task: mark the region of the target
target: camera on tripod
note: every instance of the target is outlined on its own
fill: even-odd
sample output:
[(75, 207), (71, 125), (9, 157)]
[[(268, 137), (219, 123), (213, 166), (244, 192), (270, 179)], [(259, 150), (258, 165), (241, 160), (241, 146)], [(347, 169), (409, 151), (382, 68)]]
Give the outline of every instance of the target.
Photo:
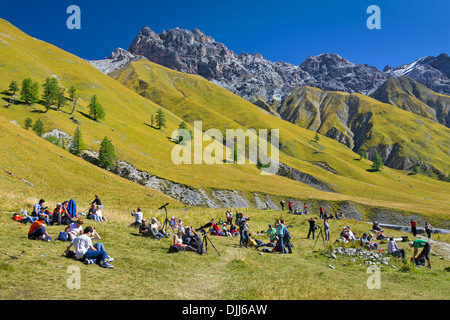
[(197, 232), (199, 232), (200, 231), (203, 235), (206, 234), (206, 231), (203, 229), (208, 228), (212, 226), (212, 223), (210, 222), (206, 224), (205, 225), (200, 227), (194, 230)]

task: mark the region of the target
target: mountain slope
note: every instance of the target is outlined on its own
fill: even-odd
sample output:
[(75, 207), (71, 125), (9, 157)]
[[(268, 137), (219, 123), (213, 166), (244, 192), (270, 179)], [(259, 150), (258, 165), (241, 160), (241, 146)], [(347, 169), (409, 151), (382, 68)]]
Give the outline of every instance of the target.
[(136, 37), (128, 50), (135, 55), (142, 55), (151, 61), (181, 72), (196, 74), (216, 83), (225, 88), (252, 102), (260, 100), (272, 105), (280, 102), (290, 87), (307, 86), (312, 86), (327, 90), (336, 90), (350, 92), (369, 93), (388, 78), (384, 73), (374, 67), (354, 64), (336, 54), (323, 54), (306, 59), (299, 67), (283, 62), (272, 62), (265, 59), (259, 54), (253, 54), (243, 53), (238, 55), (227, 48), (224, 44), (217, 42), (211, 37), (207, 36), (197, 29), (192, 31), (176, 28), (157, 34), (148, 27), (144, 27)]
[(450, 127), (450, 96), (443, 95), (432, 91), (423, 85), (406, 76), (392, 77), (369, 96), (382, 102), (391, 104), (405, 110), (440, 123), (446, 127)]
[[(282, 147), (280, 157), (281, 161), (295, 168), (312, 175), (321, 181), (329, 181), (329, 185), (335, 190), (344, 194), (362, 197), (369, 192), (371, 200), (367, 203), (376, 203), (379, 198), (391, 197), (393, 191), (397, 197), (403, 197), (396, 193), (400, 190), (410, 192), (413, 188), (408, 185), (411, 190), (405, 189), (403, 182), (419, 177), (386, 168), (381, 176), (366, 172), (369, 162), (364, 161), (354, 161), (358, 156), (341, 144), (322, 136), (318, 144), (313, 141), (314, 132), (299, 127), (274, 116), (262, 113), (256, 107), (245, 100), (233, 95), (198, 76), (180, 73), (153, 63), (145, 59), (141, 59), (111, 73), (111, 76), (148, 99), (172, 111), (189, 123), (200, 118), (204, 119), (204, 127), (226, 128), (236, 123), (245, 128), (258, 128), (262, 127), (279, 128)], [(386, 113), (392, 109), (403, 116), (411, 116), (408, 112), (363, 96), (358, 97), (361, 101), (361, 108), (374, 108), (380, 104)], [(442, 187), (447, 188), (447, 184), (436, 181)], [(434, 126), (434, 122), (428, 121), (427, 125)], [(339, 194), (328, 197), (341, 197)], [(363, 114), (368, 111), (362, 110)]]
[(445, 52), (436, 57), (430, 56), (420, 58), (411, 63), (392, 68), (387, 66), (384, 70), (388, 76), (398, 77), (401, 76), (407, 76), (424, 85), (434, 91), (443, 94), (450, 95), (450, 58)]
[[(131, 63), (122, 69), (131, 72), (122, 80), (130, 80), (129, 86), (137, 85), (145, 89), (156, 102), (152, 102), (99, 71), (85, 61), (47, 43), (31, 38), (5, 21), (0, 19), (0, 70), (5, 76), (0, 79), (0, 87), (7, 89), (10, 81), (30, 77), (42, 84), (47, 76), (56, 76), (60, 84), (66, 88), (73, 84), (78, 88), (80, 99), (75, 113), (88, 149), (97, 151), (102, 137), (107, 136), (114, 142), (118, 158), (153, 176), (146, 183), (159, 179), (164, 179), (161, 190), (168, 194), (176, 188), (184, 198), (192, 191), (217, 200), (227, 191), (226, 195), (237, 195), (247, 199), (249, 205), (254, 205), (254, 194), (262, 196), (268, 195), (275, 204), (282, 198), (291, 198), (315, 203), (323, 201), (339, 209), (342, 204), (350, 202), (361, 207), (381, 207), (401, 211), (418, 212), (429, 215), (442, 216), (448, 207), (445, 195), (448, 191), (448, 184), (435, 181), (423, 176), (410, 176), (405, 173), (387, 168), (381, 172), (375, 173), (368, 172), (369, 161), (356, 161), (357, 155), (341, 144), (323, 136), (319, 143), (312, 141), (315, 133), (273, 116), (261, 113), (258, 107), (198, 76), (186, 75), (151, 63), (143, 59)], [(231, 128), (280, 129), (282, 148), (279, 159), (293, 170), (284, 176), (262, 176), (255, 165), (220, 164), (212, 165), (173, 165), (171, 155), (174, 144), (170, 139), (171, 134), (184, 119), (191, 128), (193, 120), (203, 120), (205, 128)], [(77, 126), (71, 119), (69, 105), (58, 112), (53, 108), (47, 112), (40, 103), (29, 107), (20, 101), (16, 104), (0, 109), (0, 116), (9, 121), (13, 120), (22, 125), (27, 117), (43, 120), (47, 131), (56, 129), (72, 134)], [(96, 123), (86, 116), (88, 102), (93, 94), (97, 95), (106, 112), (106, 120)], [(162, 107), (166, 115), (167, 128), (159, 131), (149, 125), (151, 115)], [(303, 173), (336, 192), (325, 192), (293, 178)], [(139, 72), (144, 72), (149, 79), (141, 75), (133, 77), (134, 70), (126, 69), (131, 66), (140, 66)], [(0, 96), (5, 100), (9, 100), (10, 96), (4, 93)], [(18, 176), (25, 172), (24, 166)], [(10, 149), (12, 156), (16, 150)]]

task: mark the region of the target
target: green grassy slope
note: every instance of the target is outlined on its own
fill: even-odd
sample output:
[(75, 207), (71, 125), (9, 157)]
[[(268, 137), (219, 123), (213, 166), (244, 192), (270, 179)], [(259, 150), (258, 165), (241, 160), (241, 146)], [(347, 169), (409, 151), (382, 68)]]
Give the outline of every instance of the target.
[[(327, 199), (343, 199), (350, 195), (353, 200), (370, 204), (380, 203), (383, 199), (383, 205), (390, 206), (397, 201), (406, 203), (408, 197), (412, 201), (418, 201), (422, 191), (417, 192), (416, 186), (422, 190), (436, 190), (435, 181), (421, 176), (409, 176), (403, 172), (387, 168), (382, 172), (374, 174), (365, 171), (370, 165), (370, 161), (355, 161), (358, 156), (350, 150), (334, 140), (322, 136), (319, 143), (312, 142), (315, 133), (270, 115), (265, 114), (252, 104), (207, 81), (200, 77), (177, 72), (142, 59), (109, 74), (114, 78), (141, 95), (170, 110), (191, 124), (198, 119), (202, 119), (205, 128), (212, 127), (223, 129), (232, 128), (237, 125), (244, 128), (280, 128), (280, 139), (283, 146), (281, 157), (281, 161), (310, 174), (322, 181), (329, 182), (335, 190), (346, 195), (327, 195)], [(319, 162), (326, 162), (339, 173), (335, 175), (312, 164)], [(448, 190), (448, 184), (437, 182), (438, 188), (444, 188), (433, 194), (439, 198), (444, 199), (441, 191)], [(422, 210), (428, 210), (436, 204), (423, 204)], [(306, 196), (321, 198), (320, 192), (315, 192)], [(449, 204), (443, 204), (442, 208), (446, 208)], [(403, 209), (407, 208), (397, 203)], [(363, 200), (366, 196), (371, 198)], [(409, 186), (414, 185), (414, 189)]]
[[(134, 207), (141, 206), (144, 211), (168, 201), (175, 206), (182, 206), (178, 202), (159, 192), (136, 184), (91, 164), (36, 136), (31, 130), (27, 131), (14, 124), (9, 123), (0, 116), (0, 179), (0, 194), (1, 200), (0, 211), (18, 211), (22, 208), (31, 212), (32, 206), (43, 197), (51, 210), (57, 204), (65, 200), (75, 199), (79, 213), (89, 207), (90, 200), (98, 193), (105, 202), (105, 215), (127, 213)], [(9, 175), (6, 171), (14, 175)]]
[(374, 92), (370, 96), (382, 102), (391, 104), (395, 106), (440, 123), (448, 127), (450, 126), (450, 97), (433, 91), (421, 84), (406, 76), (402, 76), (397, 78), (391, 78), (387, 81)]
[[(302, 87), (292, 89), (290, 95), (279, 108), (279, 112), (282, 118), (301, 126), (333, 138), (343, 143), (356, 152), (363, 151), (369, 152), (376, 148), (389, 166), (409, 170), (421, 161), (433, 167), (442, 173), (446, 171), (450, 162), (450, 130), (437, 122), (379, 101), (363, 95), (323, 91), (316, 88)], [(414, 104), (418, 108), (425, 103)], [(416, 99), (404, 93), (411, 99)]]
[[(245, 214), (250, 216), (250, 232), (255, 233), (267, 229), (267, 225), (282, 216), (290, 226), (294, 254), (261, 254), (253, 247), (239, 249), (238, 238), (209, 236), (220, 255), (209, 244), (207, 253), (201, 256), (192, 252), (167, 254), (172, 238), (158, 241), (136, 236), (136, 230), (125, 227), (123, 223), (114, 222), (102, 223), (88, 222), (96, 228), (107, 251), (115, 260), (111, 263), (116, 268), (107, 270), (95, 265), (88, 265), (61, 257), (68, 243), (56, 242), (45, 243), (26, 239), (26, 234), (29, 227), (10, 220), (8, 215), (0, 216), (0, 241), (2, 245), (0, 257), (0, 299), (41, 300), (53, 297), (64, 300), (231, 300), (328, 300), (332, 299), (383, 300), (413, 300), (418, 299), (437, 300), (448, 299), (449, 278), (445, 268), (449, 268), (449, 261), (431, 255), (433, 269), (405, 267), (401, 261), (391, 260), (388, 265), (380, 264), (380, 289), (370, 290), (366, 285), (372, 273), (368, 273), (368, 266), (360, 259), (351, 260), (349, 256), (332, 259), (323, 255), (325, 250), (320, 239), (315, 246), (315, 241), (307, 238), (309, 216), (295, 216), (277, 211), (250, 210)], [(170, 213), (183, 218), (186, 224), (199, 226), (213, 217), (224, 219), (224, 211), (191, 209), (187, 211), (175, 211), (171, 209)], [(351, 225), (356, 235), (369, 231), (371, 224), (348, 220), (334, 221), (330, 222), (332, 242), (336, 239), (342, 226)], [(68, 290), (68, 283), (73, 285), (74, 270), (79, 270), (81, 290)], [(62, 228), (57, 226), (50, 226), (47, 231), (55, 238)], [(409, 234), (385, 229), (386, 235), (398, 237)], [(407, 243), (397, 242), (400, 248), (405, 248), (408, 261), (413, 252), (407, 248)], [(258, 240), (267, 241), (266, 236), (254, 236)], [(387, 243), (378, 245), (386, 251)], [(20, 256), (14, 260), (8, 256)]]
[[(28, 36), (4, 20), (0, 20), (0, 49), (1, 63), (0, 70), (5, 76), (0, 79), (0, 88), (7, 89), (10, 81), (30, 77), (42, 84), (47, 76), (57, 75), (60, 84), (67, 88), (74, 84), (78, 89), (81, 100), (75, 115), (81, 123), (81, 129), (88, 149), (98, 150), (100, 140), (107, 135), (116, 146), (118, 157), (151, 174), (197, 188), (212, 188), (240, 190), (250, 195), (255, 192), (305, 199), (321, 199), (331, 201), (349, 200), (367, 205), (387, 207), (445, 217), (448, 210), (446, 195), (449, 189), (448, 184), (437, 182), (422, 176), (409, 176), (405, 173), (387, 168), (378, 174), (365, 171), (371, 166), (369, 161), (355, 161), (359, 156), (334, 140), (324, 137), (317, 143), (312, 141), (314, 133), (272, 116), (261, 113), (257, 107), (241, 98), (199, 77), (179, 73), (142, 60), (132, 63), (133, 68), (139, 67), (141, 73), (139, 77), (146, 80), (147, 91), (157, 97), (154, 102), (143, 97), (102, 73), (83, 60), (51, 45)], [(312, 175), (340, 193), (322, 192), (304, 184), (279, 176), (261, 176), (255, 165), (172, 165), (171, 152), (174, 145), (169, 138), (182, 119), (191, 125), (194, 120), (202, 120), (204, 129), (213, 127), (223, 131), (227, 128), (279, 129), (283, 148), (279, 160), (293, 167)], [(42, 119), (48, 132), (55, 127), (72, 135), (77, 126), (69, 119), (70, 105), (60, 111), (52, 110), (43, 114), (44, 107), (38, 103), (31, 107), (19, 103), (8, 108), (0, 108), (0, 115), (8, 121), (14, 120), (23, 125), (25, 118)], [(106, 112), (106, 120), (98, 123), (86, 117), (88, 101), (93, 94), (97, 95)], [(160, 131), (149, 126), (151, 116), (161, 106), (166, 110), (167, 128)], [(338, 174), (332, 173), (313, 163), (327, 162)], [(9, 99), (8, 94), (0, 94), (0, 98)]]

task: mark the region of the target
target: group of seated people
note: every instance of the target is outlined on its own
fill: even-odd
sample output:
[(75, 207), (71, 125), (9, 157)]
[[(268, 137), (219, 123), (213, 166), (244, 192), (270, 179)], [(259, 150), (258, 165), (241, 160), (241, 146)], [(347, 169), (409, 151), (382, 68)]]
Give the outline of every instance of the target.
[(160, 222), (153, 216), (149, 221), (143, 217), (143, 213), (140, 207), (138, 207), (137, 210), (131, 210), (131, 216), (135, 217), (135, 222), (129, 225), (129, 227), (139, 228), (139, 233), (143, 236), (148, 237), (159, 240), (164, 237), (168, 237), (169, 235), (164, 229)]
[[(239, 233), (236, 226), (233, 222), (230, 222), (230, 227), (229, 231), (227, 228), (227, 224), (222, 222), (221, 218), (217, 224), (214, 218), (211, 221), (211, 226), (209, 230), (210, 235), (221, 236), (226, 236), (230, 237), (239, 235)], [(222, 225), (222, 228), (219, 228), (219, 225)]]
[(68, 225), (73, 222), (74, 215), (71, 214), (68, 209), (69, 201), (65, 201), (62, 203), (58, 203), (53, 211), (51, 212), (44, 206), (45, 200), (41, 199), (38, 203), (34, 205), (31, 215), (28, 215), (28, 211), (22, 209), (21, 214), (17, 213), (14, 213), (13, 218), (14, 221), (18, 221), (25, 224), (28, 223), (33, 223), (41, 217), (45, 224), (49, 225), (48, 226), (57, 224), (58, 225)]
[(91, 219), (97, 222), (106, 222), (108, 221), (106, 217), (102, 214), (103, 206), (101, 205), (96, 205), (96, 203), (92, 203), (87, 215), (87, 219)]

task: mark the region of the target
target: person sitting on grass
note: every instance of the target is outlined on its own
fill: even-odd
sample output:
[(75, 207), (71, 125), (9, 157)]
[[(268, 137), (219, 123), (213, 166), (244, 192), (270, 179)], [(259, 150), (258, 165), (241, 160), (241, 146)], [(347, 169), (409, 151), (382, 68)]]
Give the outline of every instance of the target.
[(45, 221), (45, 217), (41, 215), (39, 215), (38, 220), (34, 221), (30, 227), (29, 231), (28, 232), (28, 239), (33, 240), (52, 241), (52, 237), (46, 232), (44, 221)]
[(405, 259), (405, 250), (399, 248), (394, 239), (394, 238), (391, 237), (389, 242), (388, 245), (388, 254), (390, 254), (394, 257), (400, 258)]
[(109, 256), (106, 251), (102, 243), (98, 242), (93, 245), (92, 240), (96, 232), (94, 228), (90, 227), (86, 227), (84, 230), (82, 235), (76, 237), (67, 247), (65, 253), (68, 257), (71, 247), (74, 246), (75, 248), (75, 258), (80, 261), (82, 261), (86, 264), (96, 263), (105, 268), (115, 268), (109, 262), (115, 260)]
[(177, 219), (173, 216), (172, 215), (170, 222), (169, 220), (169, 225), (173, 232), (176, 232), (178, 229), (178, 223)]
[(70, 224), (70, 225), (66, 227), (64, 231), (67, 232), (69, 241), (73, 241), (75, 238), (83, 233), (83, 231), (82, 226), (84, 222), (81, 218), (74, 222)]
[(157, 222), (157, 219), (154, 217), (152, 217), (150, 223), (150, 229), (148, 234), (145, 234), (155, 239), (161, 240), (160, 239), (165, 235), (160, 231), (162, 231)]
[(269, 241), (268, 243), (266, 243), (266, 246), (273, 247), (274, 247), (277, 239), (276, 229), (270, 224), (268, 225), (268, 229), (266, 232), (267, 237), (268, 235)]
[(146, 219), (144, 219), (143, 218), (142, 223), (139, 227), (139, 233), (144, 236), (148, 236), (150, 231), (150, 226), (148, 224)]
[(211, 228), (209, 230), (211, 235), (221, 236), (223, 235), (221, 231), (219, 230), (218, 225), (217, 223), (216, 225), (215, 219), (212, 219), (211, 222)]
[(366, 233), (364, 233), (360, 239), (360, 244), (365, 247), (369, 249), (370, 250), (378, 250), (378, 244), (371, 241), (372, 239), (371, 235), (369, 235)]
[(48, 227), (51, 223), (50, 218), (50, 213), (43, 207), (41, 207), (40, 212), (38, 216), (40, 216), (44, 217), (44, 220)]
[(92, 204), (90, 209), (89, 209), (87, 218), (90, 219), (91, 219), (97, 222), (100, 222), (100, 219), (97, 213), (97, 210), (95, 204)]
[(140, 207), (139, 208), (138, 206), (137, 211), (133, 209), (131, 213), (131, 216), (135, 217), (135, 222), (131, 224), (130, 225), (129, 227), (139, 228), (141, 226), (143, 218), (143, 214)]
[(60, 203), (58, 203), (53, 211), (52, 220), (52, 225), (55, 224), (61, 225), (62, 213), (62, 204)]
[(229, 231), (232, 236), (237, 236), (239, 235), (239, 231), (237, 229), (236, 225), (233, 223), (231, 223), (230, 229)]
[(106, 217), (102, 214), (102, 210), (103, 206), (98, 206), (96, 207), (97, 211), (97, 214), (99, 218), (99, 221), (102, 222), (106, 222), (108, 221)]
[(378, 250), (378, 245), (377, 243), (372, 241), (373, 239), (373, 234), (369, 234), (368, 239), (369, 242), (374, 249), (374, 250)]
[(375, 237), (377, 241), (378, 240), (382, 240), (387, 239), (387, 235), (386, 237), (383, 232), (385, 231), (382, 230), (378, 230)]

